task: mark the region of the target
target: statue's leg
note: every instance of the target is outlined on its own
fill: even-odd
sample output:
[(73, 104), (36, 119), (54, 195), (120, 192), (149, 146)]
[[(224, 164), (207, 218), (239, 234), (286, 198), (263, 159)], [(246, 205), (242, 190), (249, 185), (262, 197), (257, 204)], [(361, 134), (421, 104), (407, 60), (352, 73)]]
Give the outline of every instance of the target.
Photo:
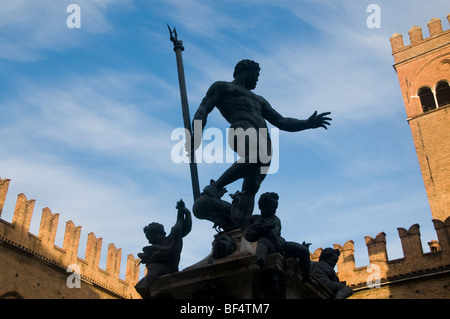
[[(258, 180), (258, 188), (265, 175), (260, 172), (262, 166), (269, 166), (272, 152), (270, 136), (266, 133), (256, 132), (256, 129), (252, 127), (247, 127), (242, 131), (230, 131), (228, 142), (231, 149), (239, 155), (240, 159), (237, 161), (221, 175), (222, 176), (210, 185), (219, 190), (228, 185), (240, 179), (245, 178), (250, 175), (254, 175), (249, 179)], [(245, 134), (252, 130), (255, 130), (255, 134)]]
[(327, 280), (326, 283), (324, 280), (323, 284), (331, 291), (335, 294), (335, 299), (345, 299), (349, 297), (353, 294), (353, 289), (345, 285), (344, 283)]
[(343, 284), (342, 283), (343, 287), (337, 291), (335, 295), (335, 299), (346, 299), (352, 295), (353, 293), (353, 289)]
[(282, 244), (282, 246), (284, 251), (286, 255), (285, 257), (287, 258), (291, 257), (299, 259), (298, 260), (299, 267), (302, 273), (303, 282), (312, 282), (310, 276), (310, 253), (308, 248), (298, 243), (294, 242), (286, 242)]
[(146, 276), (139, 281), (135, 286), (136, 291), (140, 294), (143, 299), (149, 299), (151, 296), (151, 292), (150, 294), (149, 288), (153, 282), (157, 279), (158, 275), (158, 271), (157, 267), (147, 267), (147, 272)]
[[(244, 178), (242, 186), (242, 192), (240, 206), (240, 210), (246, 215), (252, 215), (254, 208), (255, 197), (259, 189), (262, 182), (266, 176), (265, 172), (267, 172), (269, 166), (271, 161), (271, 141), (268, 135), (264, 135), (260, 133), (258, 136), (257, 165), (252, 168)], [(255, 162), (255, 155), (249, 160)], [(267, 169), (263, 172), (262, 167), (264, 167)], [(251, 152), (251, 148), (249, 148), (249, 152)]]
[(259, 167), (257, 163), (240, 162), (236, 162), (223, 173), (216, 181), (211, 184), (218, 189), (220, 189), (238, 180), (246, 177), (249, 173), (249, 171), (253, 171)]
[(272, 253), (275, 253), (276, 251), (274, 243), (269, 239), (266, 237), (261, 237), (258, 241), (255, 254), (257, 258), (256, 262), (262, 269), (263, 267), (264, 269), (267, 256)]
[(248, 216), (252, 215), (254, 209), (255, 199), (256, 194), (259, 190), (260, 186), (266, 175), (260, 173), (260, 167), (256, 167), (244, 178), (242, 186), (242, 192), (240, 195), (240, 203), (239, 207), (241, 211), (244, 215)]

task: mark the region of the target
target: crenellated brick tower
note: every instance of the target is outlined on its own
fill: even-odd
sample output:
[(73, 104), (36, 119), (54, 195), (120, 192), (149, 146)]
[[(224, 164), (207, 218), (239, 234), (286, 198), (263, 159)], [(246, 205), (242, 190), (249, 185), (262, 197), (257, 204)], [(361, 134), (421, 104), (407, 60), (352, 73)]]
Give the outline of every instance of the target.
[[(397, 73), (406, 109), (407, 117), (411, 130), (425, 186), (433, 218), (440, 221), (445, 221), (450, 215), (450, 79), (450, 30), (443, 31), (441, 19), (433, 18), (428, 24), (429, 38), (424, 38), (420, 27), (415, 26), (410, 29), (409, 34), (411, 45), (404, 46), (402, 35), (394, 34), (391, 38), (392, 51), (395, 63), (394, 67)], [(450, 23), (450, 14), (447, 17)]]
[[(413, 26), (409, 31), (410, 45), (404, 45), (402, 34), (394, 34), (390, 39), (395, 63), (394, 67), (397, 73), (406, 110), (407, 120), (410, 126), (432, 214), (432, 219), (438, 239), (428, 242), (431, 251), (424, 253), (421, 242), (420, 226), (416, 224), (407, 229), (397, 228), (401, 242), (404, 257), (389, 261), (386, 245), (386, 235), (383, 231), (374, 238), (365, 236), (370, 265), (356, 268), (354, 256), (354, 243), (351, 239), (342, 246), (335, 243), (334, 248), (339, 249), (341, 253), (337, 266), (339, 278), (354, 288), (355, 294), (350, 298), (450, 298), (450, 144), (450, 29), (444, 31), (440, 19), (434, 18), (428, 23), (429, 37), (424, 38), (421, 27)], [(311, 255), (314, 261), (320, 254), (320, 248)], [(450, 24), (450, 13), (447, 17)]]

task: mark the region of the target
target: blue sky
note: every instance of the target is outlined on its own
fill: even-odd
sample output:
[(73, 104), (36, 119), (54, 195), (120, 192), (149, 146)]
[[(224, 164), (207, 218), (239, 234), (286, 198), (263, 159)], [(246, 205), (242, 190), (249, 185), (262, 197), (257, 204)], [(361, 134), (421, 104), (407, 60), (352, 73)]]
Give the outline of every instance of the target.
[[(122, 248), (122, 278), (128, 254), (137, 254), (147, 243), (141, 228), (153, 221), (161, 222), (168, 231), (176, 219), (175, 203), (181, 198), (192, 207), (192, 194), (188, 165), (172, 163), (170, 153), (176, 142), (170, 139), (173, 130), (183, 126), (175, 59), (166, 24), (176, 27), (186, 49), (183, 53), (191, 117), (212, 82), (219, 80), (231, 80), (234, 67), (239, 60), (248, 58), (259, 62), (262, 69), (255, 93), (262, 95), (283, 115), (305, 119), (315, 111), (331, 111), (333, 120), (329, 130), (318, 129), (294, 133), (280, 132), (279, 171), (265, 179), (259, 192), (273, 191), (281, 195), (278, 214), (282, 221), (282, 234), (287, 240), (312, 242), (311, 251), (354, 240), (357, 266), (369, 265), (364, 236), (374, 237), (380, 232), (386, 232), (389, 259), (402, 258), (397, 228), (420, 223), (424, 251), (429, 251), (426, 242), (436, 237), (431, 220), (431, 215), (393, 63), (389, 38), (394, 33), (403, 33), (405, 44), (409, 44), (407, 32), (414, 25), (421, 26), (428, 37), (427, 22), (434, 17), (442, 19), (444, 31), (449, 28), (446, 16), (450, 11), (448, 1), (314, 1), (226, 1), (40, 0), (0, 1), (0, 177), (12, 179), (2, 218), (11, 222), (17, 194), (37, 199), (30, 232), (37, 234), (42, 208), (47, 207), (60, 216), (56, 245), (61, 246), (66, 220), (82, 226), (79, 256), (83, 258), (88, 232), (103, 238), (101, 265), (104, 269), (108, 242)], [(208, 255), (214, 232), (211, 222), (194, 219), (193, 230), (185, 239), (180, 268), (189, 266)], [(230, 164), (200, 164), (198, 168), (201, 188), (220, 175)], [(81, 28), (69, 29), (66, 24), (68, 5), (73, 3), (81, 7)], [(380, 6), (381, 28), (368, 28), (366, 21), (370, 14), (365, 10), (372, 2)], [(210, 114), (208, 126), (225, 130), (227, 124), (216, 110)], [(240, 188), (240, 182), (226, 187), (231, 194)]]

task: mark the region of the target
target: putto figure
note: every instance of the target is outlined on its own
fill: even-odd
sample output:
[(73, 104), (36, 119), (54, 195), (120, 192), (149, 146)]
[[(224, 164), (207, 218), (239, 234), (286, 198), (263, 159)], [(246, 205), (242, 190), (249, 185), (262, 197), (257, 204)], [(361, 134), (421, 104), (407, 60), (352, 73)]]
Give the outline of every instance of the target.
[(353, 290), (350, 287), (346, 286), (346, 283), (340, 281), (334, 269), (336, 265), (339, 258), (340, 252), (338, 249), (328, 248), (324, 248), (319, 258), (319, 262), (311, 262), (311, 273), (323, 284), (334, 293), (336, 299), (345, 299), (349, 297), (353, 294)]
[(150, 298), (149, 287), (159, 276), (176, 272), (178, 272), (178, 267), (180, 260), (180, 256), (183, 245), (182, 239), (191, 231), (192, 225), (192, 220), (190, 211), (186, 208), (184, 203), (181, 199), (176, 206), (178, 211), (176, 224), (172, 227), (170, 234), (167, 236), (164, 230), (164, 226), (158, 223), (154, 222), (144, 227), (144, 232), (148, 240), (151, 245), (144, 247), (142, 253), (138, 253), (138, 257), (141, 259), (141, 263), (146, 264), (147, 272), (146, 276), (136, 284), (135, 288), (143, 298)]
[(278, 194), (272, 192), (268, 192), (261, 195), (258, 203), (261, 213), (260, 215), (247, 216), (240, 211), (239, 207), (240, 195), (236, 193), (233, 197), (233, 202), (231, 210), (231, 214), (234, 221), (242, 229), (245, 239), (251, 242), (257, 242), (256, 250), (257, 264), (263, 269), (266, 265), (266, 259), (269, 254), (276, 253), (282, 254), (284, 258), (293, 258), (297, 259), (299, 267), (302, 273), (303, 282), (312, 282), (310, 278), (310, 258), (309, 245), (304, 242), (301, 244), (294, 242), (287, 242), (281, 235), (281, 220), (275, 215), (278, 207)]
[[(224, 187), (240, 179), (243, 179), (240, 200), (240, 210), (246, 215), (251, 215), (254, 207), (254, 199), (267, 172), (272, 153), (272, 147), (270, 137), (267, 131), (267, 121), (281, 130), (294, 132), (322, 127), (326, 129), (330, 122), (329, 112), (318, 114), (314, 112), (307, 120), (302, 120), (281, 116), (269, 103), (266, 99), (252, 92), (256, 87), (260, 71), (259, 64), (251, 60), (242, 60), (236, 65), (233, 76), (234, 80), (230, 82), (218, 81), (212, 84), (208, 90), (193, 118), (194, 134), (187, 146), (188, 153), (195, 151), (201, 144), (201, 134), (195, 133), (203, 130), (207, 122), (207, 115), (216, 107), (231, 126), (228, 142), (232, 150), (241, 157), (216, 180), (211, 180), (210, 185), (206, 186), (193, 210), (194, 215), (198, 218), (213, 221), (218, 226), (225, 230), (235, 227), (229, 224), (230, 205), (223, 201), (218, 201), (226, 191)], [(201, 120), (201, 130), (194, 129)], [(249, 138), (253, 134), (254, 140)]]

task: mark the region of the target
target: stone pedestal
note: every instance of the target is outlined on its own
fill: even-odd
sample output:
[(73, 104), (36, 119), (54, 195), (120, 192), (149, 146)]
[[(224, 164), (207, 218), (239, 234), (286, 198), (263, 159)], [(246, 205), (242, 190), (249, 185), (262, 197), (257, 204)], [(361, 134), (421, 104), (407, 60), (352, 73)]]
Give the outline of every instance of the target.
[(315, 285), (302, 282), (301, 272), (293, 258), (285, 260), (280, 254), (273, 254), (268, 256), (265, 269), (261, 269), (256, 263), (255, 248), (257, 243), (249, 243), (243, 236), (240, 230), (225, 233), (232, 237), (236, 244), (236, 248), (232, 254), (221, 258), (212, 258), (213, 252), (203, 260), (179, 272), (159, 277), (150, 288), (152, 298), (199, 299), (305, 299), (328, 299), (335, 297), (327, 288), (319, 284)]

